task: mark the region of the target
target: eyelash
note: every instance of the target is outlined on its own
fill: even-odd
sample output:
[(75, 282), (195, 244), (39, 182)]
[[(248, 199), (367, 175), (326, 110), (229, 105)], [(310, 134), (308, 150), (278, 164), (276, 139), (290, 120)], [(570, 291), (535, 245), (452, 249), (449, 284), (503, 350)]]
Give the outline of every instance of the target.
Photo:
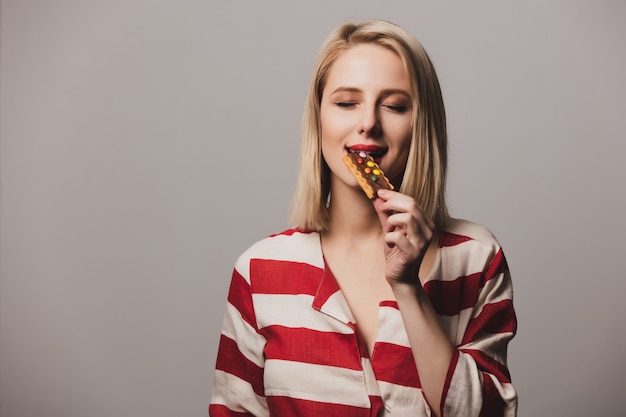
[(408, 106), (402, 105), (383, 105), (383, 107), (385, 107), (389, 109), (394, 112), (399, 113), (404, 113), (408, 110)]
[[(382, 105), (382, 107), (384, 107), (396, 113), (405, 113), (408, 109), (409, 107), (405, 105)], [(350, 108), (356, 105), (358, 103), (352, 102), (345, 102), (339, 101), (341, 102), (335, 102), (335, 106), (336, 105), (341, 108)]]

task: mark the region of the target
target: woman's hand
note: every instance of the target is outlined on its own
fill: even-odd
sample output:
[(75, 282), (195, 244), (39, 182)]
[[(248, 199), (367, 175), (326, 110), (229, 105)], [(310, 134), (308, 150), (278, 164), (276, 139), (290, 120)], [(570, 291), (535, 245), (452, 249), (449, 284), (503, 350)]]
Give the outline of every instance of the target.
[(394, 191), (384, 190), (379, 190), (377, 199), (373, 202), (383, 228), (385, 244), (384, 252), (387, 264), (386, 269), (386, 279), (392, 287), (401, 284), (419, 285), (418, 273), (423, 259), (434, 233), (435, 225), (412, 197)]

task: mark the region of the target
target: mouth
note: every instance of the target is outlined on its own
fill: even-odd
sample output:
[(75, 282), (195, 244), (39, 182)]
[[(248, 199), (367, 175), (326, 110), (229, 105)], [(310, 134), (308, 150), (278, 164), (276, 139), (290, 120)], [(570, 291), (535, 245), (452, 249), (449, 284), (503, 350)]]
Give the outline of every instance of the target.
[(387, 153), (387, 149), (379, 146), (373, 145), (365, 145), (359, 144), (347, 147), (346, 148), (346, 152), (349, 153), (354, 152), (363, 154), (362, 157), (369, 155), (373, 158), (376, 163), (379, 163), (383, 156)]

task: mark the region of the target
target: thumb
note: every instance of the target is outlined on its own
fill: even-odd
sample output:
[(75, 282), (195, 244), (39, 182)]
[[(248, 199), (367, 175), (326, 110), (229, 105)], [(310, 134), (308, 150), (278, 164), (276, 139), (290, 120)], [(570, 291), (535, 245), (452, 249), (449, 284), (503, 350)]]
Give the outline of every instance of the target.
[(385, 200), (379, 197), (373, 200), (373, 205), (378, 215), (380, 222), (382, 226), (383, 232), (387, 233), (387, 232), (391, 231), (391, 227), (388, 222), (388, 217), (392, 214), (390, 210), (385, 209)]

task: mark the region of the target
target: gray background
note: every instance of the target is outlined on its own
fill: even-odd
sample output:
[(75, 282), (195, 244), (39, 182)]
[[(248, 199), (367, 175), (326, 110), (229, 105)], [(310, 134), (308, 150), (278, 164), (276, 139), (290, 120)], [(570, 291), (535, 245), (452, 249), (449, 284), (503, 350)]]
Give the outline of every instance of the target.
[(520, 332), (510, 346), (510, 368), (520, 395), (520, 416), (622, 416), (626, 342), (623, 305), (624, 283), (625, 189), (626, 3), (619, 1), (511, 1), (431, 2), (318, 1), (296, 6), (298, 2), (180, 1), (147, 0), (67, 1), (1, 1), (0, 417), (206, 416), (219, 330), (231, 268), (238, 254), (261, 237), (286, 228), (288, 207), (295, 182), (300, 117), (315, 55), (328, 30), (344, 21), (383, 17), (406, 27), (422, 41), (438, 69), (448, 110), (451, 165), (448, 192), (452, 215), (488, 225), (503, 244), (513, 273)]

